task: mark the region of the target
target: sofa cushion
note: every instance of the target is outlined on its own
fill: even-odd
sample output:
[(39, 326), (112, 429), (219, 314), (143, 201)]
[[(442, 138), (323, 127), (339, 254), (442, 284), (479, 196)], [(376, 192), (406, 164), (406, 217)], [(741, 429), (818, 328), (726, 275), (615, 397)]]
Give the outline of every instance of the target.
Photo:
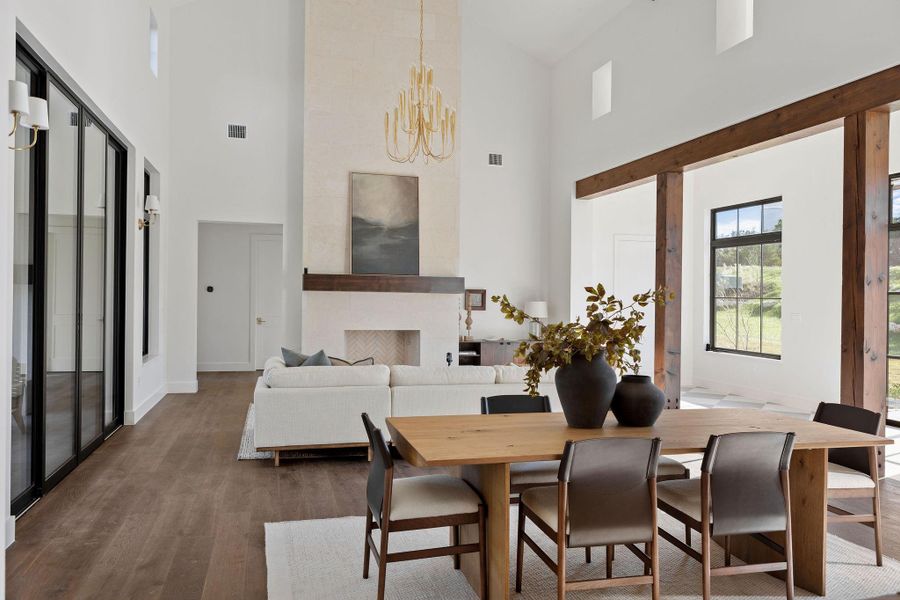
[(381, 365), (345, 367), (306, 366), (290, 368), (272, 368), (264, 375), (266, 384), (271, 388), (301, 388), (332, 387), (389, 386), (390, 372), (387, 366)]
[(323, 366), (332, 366), (330, 358), (325, 354), (324, 350), (320, 350), (306, 359), (300, 366), (302, 367)]
[(282, 347), (281, 349), (284, 365), (290, 367), (296, 367), (300, 365), (309, 358), (309, 356), (292, 350), (287, 348)]
[(392, 387), (407, 386), (436, 385), (473, 385), (494, 384), (496, 377), (493, 367), (468, 366), (430, 367), (397, 365), (390, 367)]
[[(509, 383), (523, 383), (527, 372), (529, 368), (513, 364), (507, 365), (495, 365), (494, 367), (496, 374), (496, 383), (500, 384)], [(555, 383), (556, 368), (552, 368), (550, 371), (541, 374), (541, 383)]]
[(263, 382), (267, 384), (269, 373), (273, 370), (278, 369), (282, 369), (286, 367), (285, 362), (281, 357), (273, 356), (266, 360), (264, 364), (263, 374), (262, 378)]
[(329, 356), (332, 366), (371, 366), (375, 364), (374, 357), (370, 357), (355, 361), (352, 362), (347, 360), (335, 357)]

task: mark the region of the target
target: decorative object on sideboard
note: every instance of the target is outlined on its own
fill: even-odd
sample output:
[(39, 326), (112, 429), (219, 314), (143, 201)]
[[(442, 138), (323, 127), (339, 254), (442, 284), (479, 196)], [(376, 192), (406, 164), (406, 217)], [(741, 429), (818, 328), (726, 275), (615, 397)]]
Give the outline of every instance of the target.
[(666, 399), (664, 392), (654, 385), (650, 377), (645, 375), (627, 374), (622, 376), (621, 381), (617, 384), (611, 405), (611, 409), (619, 424), (630, 427), (649, 427), (655, 424), (665, 407)]
[(15, 138), (13, 138), (13, 145), (8, 148), (17, 151), (31, 150), (37, 144), (39, 131), (49, 131), (49, 116), (47, 100), (36, 97), (29, 97), (29, 91), (26, 83), (9, 79), (8, 98), (9, 111), (13, 118), (13, 125), (8, 137), (15, 136), (20, 127), (30, 127), (33, 132), (31, 142), (23, 146), (15, 146)]
[[(409, 88), (401, 91), (398, 98), (398, 105), (393, 108), (393, 120), (390, 111), (385, 113), (384, 123), (386, 151), (391, 160), (402, 163), (413, 162), (421, 153), (426, 164), (431, 160), (440, 162), (452, 156), (455, 148), (456, 128), (456, 111), (451, 107), (444, 104), (441, 90), (434, 85), (434, 75), (432, 66), (424, 64), (424, 0), (419, 0), (419, 51), (418, 64), (410, 67)], [(434, 146), (434, 134), (440, 134), (440, 148)], [(400, 138), (407, 137), (405, 150), (400, 150)]]
[(352, 222), (351, 237), (351, 270), (353, 274), (419, 275), (419, 242), (418, 177), (380, 174), (351, 173)]
[(544, 319), (547, 319), (549, 315), (547, 301), (532, 301), (525, 304), (525, 312), (530, 315), (532, 319), (529, 324), (529, 331), (530, 335), (538, 339), (543, 338), (543, 333)]
[(465, 320), (466, 326), (466, 334), (462, 339), (468, 341), (472, 341), (471, 329), (473, 324), (472, 311), (484, 311), (486, 308), (486, 290), (482, 289), (467, 289), (464, 293), (464, 305), (467, 316)]
[(157, 195), (146, 195), (144, 207), (144, 216), (138, 219), (138, 229), (140, 230), (155, 223), (160, 213), (160, 202)]
[[(584, 288), (587, 293), (586, 323), (582, 323), (580, 317), (569, 323), (552, 323), (543, 328), (543, 339), (536, 339), (520, 344), (517, 354), (525, 359), (528, 369), (526, 376), (527, 392), (536, 396), (542, 373), (558, 366), (555, 382), (566, 419), (571, 428), (597, 428), (603, 425), (615, 392), (615, 368), (621, 374), (639, 372), (641, 354), (637, 345), (645, 330), (643, 309), (652, 304), (663, 304), (675, 295), (662, 289), (634, 295), (630, 304), (612, 295), (607, 295), (602, 283)], [(535, 317), (516, 307), (504, 296), (492, 297), (506, 317), (521, 325), (526, 321), (535, 322)]]

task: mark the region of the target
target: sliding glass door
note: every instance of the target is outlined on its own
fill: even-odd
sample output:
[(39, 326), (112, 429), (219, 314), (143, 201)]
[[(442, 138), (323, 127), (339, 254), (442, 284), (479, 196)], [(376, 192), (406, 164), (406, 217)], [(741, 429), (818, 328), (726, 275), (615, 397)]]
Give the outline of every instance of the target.
[(57, 472), (73, 466), (76, 456), (76, 439), (77, 348), (78, 256), (79, 237), (78, 216), (79, 180), (79, 107), (53, 81), (48, 87), (50, 125), (47, 154), (47, 193), (45, 355), (46, 375), (44, 426), (45, 441), (44, 472), (45, 480), (54, 477)]
[(125, 150), (76, 96), (23, 47), (19, 48), (21, 76), (32, 79), (32, 93), (45, 95), (49, 105), (50, 129), (31, 152), (17, 152), (15, 182), (17, 204), (16, 247), (15, 353), (13, 397), (13, 514), (18, 514), (35, 499), (55, 485), (122, 423), (122, 385), (124, 334), (124, 223), (117, 207), (124, 204)]
[[(34, 164), (30, 152), (15, 152), (14, 178), (13, 283), (11, 420), (11, 456), (10, 489), (13, 506), (27, 507), (36, 496), (37, 480), (35, 475), (36, 409), (35, 399), (40, 382), (35, 376), (33, 325), (35, 312), (35, 204)], [(28, 85), (33, 91), (40, 85), (36, 66), (23, 57), (16, 61), (16, 79)], [(21, 147), (29, 144), (30, 130), (20, 127), (14, 139), (16, 147)]]

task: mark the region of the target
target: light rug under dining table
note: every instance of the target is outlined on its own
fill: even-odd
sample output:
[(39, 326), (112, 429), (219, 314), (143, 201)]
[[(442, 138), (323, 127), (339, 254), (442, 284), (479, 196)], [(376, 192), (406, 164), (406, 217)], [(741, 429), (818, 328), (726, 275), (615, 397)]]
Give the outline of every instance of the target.
[[(372, 600), (376, 597), (377, 569), (373, 569), (368, 581), (362, 578), (364, 517), (343, 518), (271, 523), (265, 524), (265, 542), (268, 594), (269, 600)], [(843, 600), (862, 600), (895, 593), (900, 589), (900, 563), (887, 557), (882, 568), (875, 566), (872, 551), (829, 534), (828, 539), (828, 598)], [(475, 600), (477, 596), (461, 572), (453, 569), (451, 559), (444, 557), (410, 562), (393, 563), (387, 566), (386, 600)], [(666, 542), (660, 541), (661, 597), (673, 600), (700, 599), (701, 583), (700, 564)], [(714, 597), (753, 600), (784, 599), (784, 583), (764, 573), (716, 579), (712, 582)], [(551, 598), (556, 596), (555, 575), (526, 547), (522, 594), (511, 593), (511, 597), (531, 600)], [(400, 532), (391, 535), (391, 551), (445, 545), (449, 540), (446, 528), (417, 532)], [(595, 549), (592, 563), (585, 564), (583, 550), (569, 550), (569, 576), (573, 578), (602, 577), (605, 573), (604, 549)], [(649, 585), (573, 593), (573, 599), (619, 600), (650, 597)], [(620, 547), (615, 556), (613, 576), (642, 573), (642, 564), (629, 552)], [(682, 525), (661, 513), (660, 525), (673, 532), (681, 532)], [(534, 530), (533, 538), (555, 556), (555, 545)], [(713, 564), (722, 564), (722, 550), (716, 546)], [(796, 598), (818, 597), (797, 587)], [(698, 536), (694, 536), (696, 546), (699, 550)], [(509, 542), (514, 543), (514, 531)]]

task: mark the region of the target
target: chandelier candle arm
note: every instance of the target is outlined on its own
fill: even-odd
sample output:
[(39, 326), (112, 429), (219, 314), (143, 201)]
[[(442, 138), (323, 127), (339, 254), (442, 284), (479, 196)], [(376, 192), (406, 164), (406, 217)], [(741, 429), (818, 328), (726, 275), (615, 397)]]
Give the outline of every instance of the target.
[[(424, 64), (424, 0), (420, 0), (419, 57), (418, 65), (411, 65), (409, 75), (409, 90), (402, 89), (398, 95), (397, 105), (391, 110), (385, 111), (385, 144), (387, 153), (390, 159), (396, 162), (413, 162), (421, 153), (426, 163), (432, 160), (439, 162), (450, 158), (455, 150), (456, 111), (444, 102), (442, 91), (436, 86), (433, 66)], [(400, 132), (407, 133), (407, 142), (406, 151), (400, 151)], [(440, 152), (435, 152), (433, 135), (440, 132)]]

